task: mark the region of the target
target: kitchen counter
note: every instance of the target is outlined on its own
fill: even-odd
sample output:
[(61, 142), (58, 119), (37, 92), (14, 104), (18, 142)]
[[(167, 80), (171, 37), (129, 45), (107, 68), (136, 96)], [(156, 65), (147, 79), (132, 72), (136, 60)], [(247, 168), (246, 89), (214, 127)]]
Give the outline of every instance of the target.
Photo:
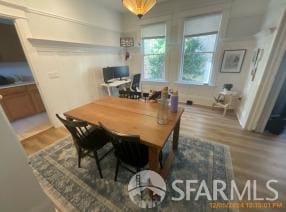
[(20, 86), (31, 85), (36, 84), (35, 81), (30, 81), (32, 82), (17, 82), (12, 84), (4, 85), (0, 85), (0, 89), (11, 88)]

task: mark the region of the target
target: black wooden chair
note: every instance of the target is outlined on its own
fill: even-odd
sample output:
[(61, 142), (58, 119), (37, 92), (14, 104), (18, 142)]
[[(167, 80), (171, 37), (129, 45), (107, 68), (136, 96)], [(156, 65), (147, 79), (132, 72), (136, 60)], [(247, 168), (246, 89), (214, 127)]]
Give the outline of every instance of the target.
[[(136, 135), (128, 135), (113, 131), (109, 129), (100, 123), (98, 124), (105, 130), (106, 134), (110, 137), (110, 141), (111, 141), (114, 147), (114, 153), (117, 159), (116, 165), (115, 176), (114, 180), (117, 181), (117, 178), (120, 165), (121, 166), (130, 172), (134, 174), (138, 172), (145, 167), (148, 163), (148, 147), (140, 142), (140, 136)], [(125, 165), (125, 164), (133, 167), (137, 170), (132, 170), (126, 166)], [(160, 154), (160, 164), (162, 168), (162, 154)]]
[(113, 148), (108, 151), (100, 158), (98, 158), (98, 156), (97, 151), (107, 144), (109, 141), (109, 137), (106, 135), (104, 130), (99, 127), (89, 125), (87, 122), (74, 120), (72, 119), (65, 119), (56, 114), (57, 117), (64, 125), (71, 134), (77, 151), (78, 157), (78, 166), (80, 169), (81, 162), (81, 158), (85, 157), (86, 156), (94, 157), (96, 162), (99, 173), (101, 178), (103, 178), (101, 169), (100, 165), (100, 161), (104, 158), (112, 151), (113, 151)]

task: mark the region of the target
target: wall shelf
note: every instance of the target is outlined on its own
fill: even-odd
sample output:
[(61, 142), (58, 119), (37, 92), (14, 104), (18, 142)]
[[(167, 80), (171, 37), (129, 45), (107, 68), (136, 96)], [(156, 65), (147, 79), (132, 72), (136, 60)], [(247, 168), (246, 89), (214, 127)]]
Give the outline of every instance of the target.
[(84, 43), (72, 41), (55, 40), (39, 38), (28, 38), (29, 41), (34, 47), (39, 48), (49, 48), (56, 49), (54, 48), (65, 49), (76, 49), (80, 51), (81, 50), (93, 49), (98, 50), (115, 50), (119, 51), (123, 49), (123, 48), (119, 46), (115, 46), (101, 45), (90, 43)]

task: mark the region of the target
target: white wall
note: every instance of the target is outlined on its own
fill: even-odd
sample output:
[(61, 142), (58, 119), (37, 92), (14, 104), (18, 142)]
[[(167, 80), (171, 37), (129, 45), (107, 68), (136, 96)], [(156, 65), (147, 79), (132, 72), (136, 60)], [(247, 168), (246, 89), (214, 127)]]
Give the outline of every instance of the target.
[(248, 118), (250, 114), (251, 108), (254, 102), (253, 102), (255, 98), (257, 90), (261, 82), (262, 77), (268, 60), (273, 40), (273, 36), (269, 36), (264, 38), (260, 38), (257, 43), (257, 48), (261, 48), (264, 49), (264, 53), (263, 58), (260, 62), (258, 67), (254, 81), (251, 81), (251, 76), (249, 75), (246, 81), (245, 87), (243, 91), (243, 98), (237, 112), (238, 116), (239, 119), (242, 126), (246, 126), (247, 124)]
[[(156, 89), (160, 89), (161, 86), (166, 85), (179, 90), (181, 102), (187, 99), (193, 100), (195, 104), (212, 105), (214, 95), (215, 97), (222, 88), (223, 84), (228, 83), (234, 83), (234, 89), (242, 95), (249, 72), (250, 62), (252, 56), (252, 52), (256, 44), (254, 35), (260, 31), (262, 27), (265, 14), (268, 6), (269, 0), (240, 0), (228, 1), (220, 0), (210, 1), (206, 0), (202, 1), (187, 1), (181, 0), (179, 1), (172, 1), (159, 4), (148, 14), (142, 20), (138, 20), (134, 15), (126, 14), (124, 17), (124, 31), (127, 35), (136, 36), (136, 44), (140, 43), (140, 30), (143, 25), (158, 22), (166, 22), (167, 26), (167, 61), (166, 65), (167, 79), (168, 83), (157, 83), (143, 82), (143, 90)], [(181, 59), (182, 32), (184, 19), (188, 17), (210, 13), (221, 12), (223, 17), (220, 34), (220, 40), (218, 44), (217, 53), (215, 57), (215, 63), (213, 69), (213, 78), (212, 85), (183, 85), (177, 83)], [(222, 73), (219, 72), (222, 58), (224, 50), (230, 49), (245, 49), (247, 50), (241, 73), (232, 74)], [(131, 54), (131, 58), (128, 62), (133, 72), (141, 72), (142, 66), (142, 54), (139, 48), (134, 48), (130, 50)]]
[(1, 170), (0, 175), (0, 183), (1, 187), (0, 192), (0, 211), (32, 211), (36, 212), (45, 211), (55, 211), (53, 205), (47, 197), (43, 192), (40, 186), (34, 176), (31, 167), (29, 167), (25, 154), (16, 136), (11, 128), (2, 108), (0, 104), (0, 141), (1, 139), (0, 146), (1, 151), (0, 158), (0, 166)]
[[(18, 0), (4, 1), (0, 0), (0, 14), (8, 14), (17, 20), (16, 27), (19, 33), (28, 60), (47, 109), (50, 119), (55, 126), (59, 126), (59, 122), (55, 119), (55, 114), (64, 112), (74, 107), (84, 104), (93, 100), (102, 95), (102, 91), (99, 85), (103, 81), (101, 68), (105, 66), (121, 65), (123, 62), (119, 46), (119, 42), (122, 29), (122, 16), (119, 12), (108, 9), (101, 5), (99, 1), (88, 0), (84, 1), (70, 0), (30, 0), (32, 1)], [(19, 15), (24, 17), (17, 18)]]
[[(76, 52), (66, 51), (62, 52), (54, 51), (38, 51), (37, 66), (36, 67), (39, 82), (43, 91), (44, 96), (46, 96), (46, 101), (50, 109), (56, 113), (62, 113), (76, 107), (90, 102), (103, 95), (102, 89), (100, 85), (103, 81), (102, 72), (102, 67), (122, 64), (121, 57), (115, 52)], [(58, 78), (53, 79), (48, 75), (55, 72)]]

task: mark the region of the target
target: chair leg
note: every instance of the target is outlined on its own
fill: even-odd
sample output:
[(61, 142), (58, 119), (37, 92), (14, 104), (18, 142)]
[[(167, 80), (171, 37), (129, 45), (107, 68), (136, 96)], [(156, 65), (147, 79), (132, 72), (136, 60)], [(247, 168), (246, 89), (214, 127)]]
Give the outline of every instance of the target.
[(81, 168), (81, 151), (79, 149), (78, 154), (78, 168)]
[(120, 164), (120, 160), (118, 158), (116, 164), (115, 176), (114, 181), (117, 181), (117, 178)]
[(78, 168), (81, 168), (81, 157), (78, 153)]
[(98, 157), (96, 149), (94, 152), (94, 156), (96, 161), (97, 167), (101, 178), (103, 178), (103, 177), (100, 165), (99, 158)]
[(223, 116), (225, 116), (228, 109), (228, 106), (225, 106), (224, 109)]

